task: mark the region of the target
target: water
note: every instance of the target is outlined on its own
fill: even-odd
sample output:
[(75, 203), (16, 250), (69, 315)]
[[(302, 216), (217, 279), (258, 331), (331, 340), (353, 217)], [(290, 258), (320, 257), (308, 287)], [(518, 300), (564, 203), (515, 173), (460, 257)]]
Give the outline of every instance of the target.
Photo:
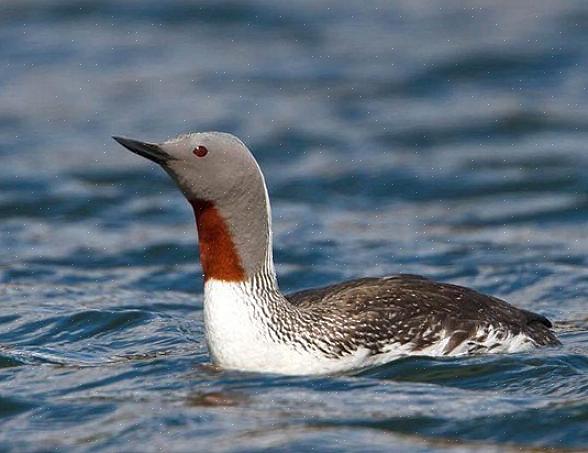
[[(262, 451), (271, 449), (333, 451), (497, 451), (535, 447), (581, 449), (588, 447), (588, 153), (588, 4), (578, 1), (414, 2), (309, 2), (63, 1), (3, 0), (0, 13), (0, 449), (26, 451)], [(163, 171), (116, 145), (111, 134), (158, 141), (187, 130), (233, 131), (252, 147), (265, 173), (273, 203), (276, 257), (282, 289), (290, 291), (360, 276), (410, 272), (473, 287), (557, 320), (563, 347), (526, 354), (441, 359), (409, 358), (352, 376), (298, 378), (222, 371), (210, 366), (203, 338), (201, 283), (192, 213)]]

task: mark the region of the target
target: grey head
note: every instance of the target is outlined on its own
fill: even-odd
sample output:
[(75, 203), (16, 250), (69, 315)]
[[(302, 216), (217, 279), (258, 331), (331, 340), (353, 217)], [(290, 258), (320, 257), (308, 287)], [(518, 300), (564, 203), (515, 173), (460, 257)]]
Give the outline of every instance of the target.
[(149, 159), (159, 164), (169, 173), (188, 200), (202, 199), (217, 203), (226, 197), (230, 197), (235, 192), (242, 193), (259, 178), (260, 170), (253, 156), (243, 142), (231, 134), (219, 132), (205, 132), (181, 135), (175, 138), (159, 144), (145, 142), (119, 137), (112, 137), (118, 142), (131, 151)]
[(269, 205), (264, 179), (256, 160), (243, 142), (231, 134), (219, 132), (201, 132), (182, 135), (162, 143), (151, 143), (120, 137), (113, 137), (116, 141), (129, 150), (158, 164), (169, 174), (192, 205), (196, 214), (200, 244), (201, 258), (206, 278), (221, 278), (227, 280), (238, 280), (236, 272), (219, 272), (213, 261), (220, 262), (226, 268), (231, 259), (227, 258), (226, 240), (215, 232), (219, 229), (209, 211), (214, 208), (215, 216), (220, 218), (229, 235), (236, 257), (232, 258), (235, 269), (242, 269), (244, 278), (263, 272), (273, 273), (273, 262), (271, 256), (271, 233)]

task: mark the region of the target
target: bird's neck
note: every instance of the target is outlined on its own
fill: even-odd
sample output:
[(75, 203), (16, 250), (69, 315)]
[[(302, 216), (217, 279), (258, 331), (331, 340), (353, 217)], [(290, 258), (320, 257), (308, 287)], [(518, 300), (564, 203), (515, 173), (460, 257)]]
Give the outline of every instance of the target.
[(263, 282), (266, 290), (278, 290), (273, 261), (272, 246), (271, 217), (268, 197), (264, 184), (263, 189), (252, 193), (248, 191), (226, 203), (216, 203), (201, 199), (190, 200), (195, 214), (199, 242), (200, 258), (205, 283), (213, 281), (236, 283)]

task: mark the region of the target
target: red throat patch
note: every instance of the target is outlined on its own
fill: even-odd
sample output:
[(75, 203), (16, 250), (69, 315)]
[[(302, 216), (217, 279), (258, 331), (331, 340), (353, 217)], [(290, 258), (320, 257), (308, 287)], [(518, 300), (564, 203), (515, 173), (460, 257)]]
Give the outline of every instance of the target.
[(208, 201), (198, 199), (189, 201), (194, 210), (199, 238), (200, 259), (205, 281), (212, 278), (227, 281), (245, 281), (245, 274), (239, 256), (226, 223), (213, 203)]

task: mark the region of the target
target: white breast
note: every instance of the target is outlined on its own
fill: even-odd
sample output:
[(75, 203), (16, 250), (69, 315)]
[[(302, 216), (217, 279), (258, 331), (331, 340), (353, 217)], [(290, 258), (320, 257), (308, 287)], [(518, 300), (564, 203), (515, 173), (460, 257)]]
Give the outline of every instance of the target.
[(227, 282), (210, 279), (205, 283), (204, 294), (204, 319), (208, 346), (213, 362), (225, 368), (247, 371), (260, 371), (284, 374), (325, 374), (361, 368), (371, 363), (368, 349), (361, 348), (353, 354), (336, 359), (327, 358), (319, 353), (307, 351), (297, 346), (274, 340), (268, 327), (269, 319), (264, 319), (261, 310), (254, 310), (255, 304), (260, 302), (252, 299), (251, 287), (246, 283)]

